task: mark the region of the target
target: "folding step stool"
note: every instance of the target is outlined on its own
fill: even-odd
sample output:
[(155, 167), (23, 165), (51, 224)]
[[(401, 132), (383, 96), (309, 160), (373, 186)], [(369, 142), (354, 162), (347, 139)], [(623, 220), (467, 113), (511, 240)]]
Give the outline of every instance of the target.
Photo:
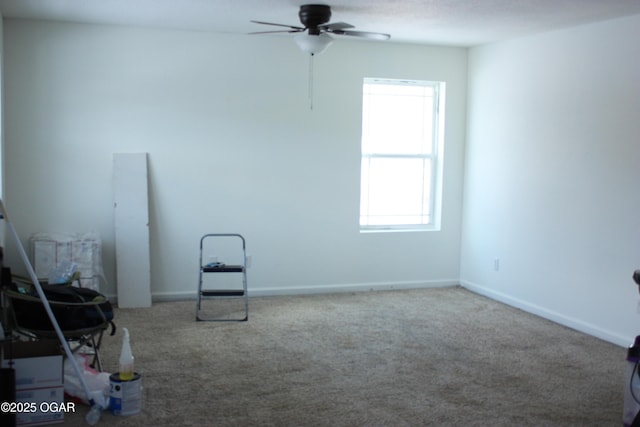
[[(248, 296), (246, 271), (247, 265), (246, 246), (244, 237), (239, 234), (205, 234), (200, 241), (199, 280), (197, 294), (196, 321), (248, 321)], [(240, 241), (237, 246), (239, 251), (241, 241), (241, 256), (239, 264), (233, 264), (229, 265), (221, 262), (210, 262), (205, 264), (203, 260), (204, 250), (211, 250), (211, 242), (208, 246), (206, 242), (210, 240), (215, 242), (216, 238), (222, 244), (222, 239), (226, 239), (227, 243), (231, 240), (236, 238)], [(211, 316), (203, 307), (205, 300), (216, 300), (221, 301), (228, 300), (243, 301), (243, 309), (228, 313), (224, 316), (221, 309), (218, 316)], [(208, 284), (207, 289), (203, 289), (203, 283), (205, 276), (223, 274), (225, 273), (234, 273), (241, 276), (242, 281), (241, 288), (238, 283), (235, 286), (221, 289), (217, 287), (212, 287)], [(244, 316), (241, 315), (242, 311), (244, 311)]]

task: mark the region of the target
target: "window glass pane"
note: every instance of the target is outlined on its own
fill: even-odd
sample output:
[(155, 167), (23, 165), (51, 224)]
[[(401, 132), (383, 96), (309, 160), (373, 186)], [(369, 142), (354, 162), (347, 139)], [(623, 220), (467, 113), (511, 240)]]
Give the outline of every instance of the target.
[(364, 95), (363, 106), (363, 152), (368, 153), (431, 154), (432, 139), (431, 122), (433, 99), (414, 96), (382, 95)]
[(429, 159), (399, 158), (364, 158), (362, 164), (362, 170), (361, 225), (399, 224), (421, 224), (428, 223), (429, 217), (429, 208), (430, 176)]

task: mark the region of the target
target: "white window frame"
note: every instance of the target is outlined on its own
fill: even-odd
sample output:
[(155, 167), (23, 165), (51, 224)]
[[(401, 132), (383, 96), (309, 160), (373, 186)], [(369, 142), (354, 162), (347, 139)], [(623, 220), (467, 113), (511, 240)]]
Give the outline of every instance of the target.
[[(440, 220), (442, 192), (442, 151), (444, 140), (444, 112), (445, 82), (370, 78), (363, 78), (363, 104), (361, 158), (361, 187), (360, 210), (360, 232), (412, 231), (440, 230)], [(429, 151), (421, 153), (395, 153), (388, 150), (384, 152), (365, 152), (365, 138), (369, 133), (367, 128), (368, 124), (367, 111), (364, 104), (368, 99), (364, 89), (371, 84), (431, 87), (433, 91), (432, 119), (430, 140), (432, 144)], [(420, 214), (421, 219), (412, 223), (402, 223), (398, 221), (391, 221), (385, 224), (377, 220), (372, 220), (368, 207), (369, 199), (368, 194), (370, 190), (368, 186), (369, 180), (364, 177), (372, 159), (414, 159), (423, 161), (423, 175), (427, 169), (427, 163), (429, 163), (430, 175), (428, 182), (430, 186), (422, 189), (422, 210)], [(423, 200), (426, 193), (428, 200)], [(424, 219), (426, 213), (428, 220)]]

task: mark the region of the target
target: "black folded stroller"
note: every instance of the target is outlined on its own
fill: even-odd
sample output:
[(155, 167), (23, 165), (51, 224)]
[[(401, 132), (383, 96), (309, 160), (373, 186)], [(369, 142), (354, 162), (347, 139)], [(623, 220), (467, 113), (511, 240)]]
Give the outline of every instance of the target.
[[(102, 362), (100, 356), (100, 347), (104, 333), (110, 328), (110, 334), (115, 335), (115, 325), (113, 321), (113, 309), (107, 298), (95, 290), (72, 286), (77, 277), (70, 282), (52, 285), (45, 283), (40, 283), (59, 326), (73, 353), (80, 350), (84, 353), (93, 355), (90, 366), (102, 372)], [(32, 284), (27, 279), (13, 275), (10, 284), (3, 283), (2, 291), (6, 321), (12, 330), (31, 339), (56, 339), (57, 335), (43, 304)]]

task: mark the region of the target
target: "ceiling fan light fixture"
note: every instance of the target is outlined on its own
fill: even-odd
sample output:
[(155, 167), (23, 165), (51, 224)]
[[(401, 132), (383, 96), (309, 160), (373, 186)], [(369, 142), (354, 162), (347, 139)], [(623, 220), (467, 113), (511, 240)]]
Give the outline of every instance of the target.
[(316, 55), (321, 53), (325, 51), (328, 46), (333, 42), (333, 38), (327, 33), (323, 33), (316, 35), (309, 34), (305, 32), (306, 33), (300, 33), (294, 36), (294, 40), (302, 51), (311, 55)]

